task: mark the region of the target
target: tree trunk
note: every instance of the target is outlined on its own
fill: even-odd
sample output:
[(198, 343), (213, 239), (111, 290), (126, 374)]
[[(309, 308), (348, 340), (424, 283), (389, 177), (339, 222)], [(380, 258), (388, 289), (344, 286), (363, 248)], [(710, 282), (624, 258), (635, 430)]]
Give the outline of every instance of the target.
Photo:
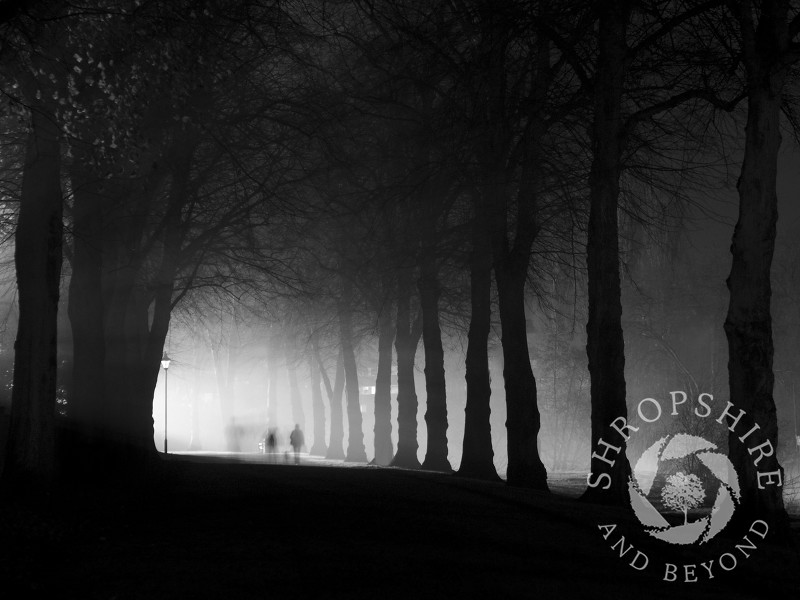
[(401, 272), (398, 284), (398, 293), (395, 348), (397, 356), (398, 384), (397, 402), (398, 406), (398, 444), (397, 451), (390, 465), (392, 466), (415, 469), (421, 467), (417, 455), (418, 446), (417, 435), (417, 415), (418, 403), (415, 390), (414, 373), (414, 359), (421, 332), (421, 324), (412, 324), (410, 319), (411, 303), (411, 273), (406, 269)]
[(313, 431), (314, 441), (309, 453), (316, 456), (324, 456), (327, 451), (327, 446), (325, 442), (325, 432), (326, 428), (325, 419), (325, 408), (322, 397), (320, 385), (321, 381), (320, 371), (318, 366), (312, 358), (309, 362), (311, 381), (311, 393), (313, 417), (314, 427)]
[(495, 261), (495, 275), (497, 283), (504, 363), (503, 371), (506, 395), (507, 415), (506, 421), (508, 452), (507, 484), (541, 490), (547, 490), (547, 474), (539, 456), (537, 443), (540, 426), (540, 416), (537, 403), (537, 389), (530, 362), (528, 349), (524, 291), (527, 274), (528, 256), (516, 256), (512, 254), (499, 264)]
[[(529, 90), (522, 101), (527, 119), (524, 136), (520, 139), (513, 134), (515, 117), (508, 108), (521, 100), (508, 85), (508, 68), (506, 50), (514, 37), (512, 19), (501, 11), (485, 10), (481, 20), (481, 53), (485, 62), (486, 85), (494, 92), (485, 98), (483, 132), (479, 149), (483, 184), (479, 201), (489, 232), (498, 297), (504, 361), (504, 380), (506, 397), (508, 458), (507, 481), (509, 485), (547, 490), (546, 471), (539, 457), (537, 441), (540, 424), (536, 385), (530, 363), (526, 330), (525, 305), (525, 285), (531, 253), (539, 228), (537, 221), (539, 188), (543, 186), (542, 175), (544, 159), (540, 145), (548, 126), (546, 117), (549, 90), (553, 75), (552, 50), (546, 37), (539, 35)], [(512, 239), (509, 234), (509, 224), (514, 224)]]
[(238, 445), (234, 431), (235, 397), (233, 388), (229, 383), (230, 379), (228, 373), (221, 351), (221, 343), (212, 343), (211, 346), (218, 400), (222, 419), (223, 434), (227, 451), (238, 451)]
[[(147, 309), (140, 293), (132, 293), (127, 300), (117, 299), (110, 308), (109, 317), (106, 321), (107, 345), (104, 395), (108, 400), (104, 405), (104, 419), (102, 449), (104, 459), (99, 475), (103, 477), (130, 468), (140, 472), (140, 468), (145, 462), (145, 438), (149, 423), (140, 421), (135, 405), (139, 396), (142, 376), (141, 337), (147, 330)], [(149, 427), (150, 431), (149, 442), (155, 452), (152, 429), (152, 395), (150, 401)], [(118, 382), (130, 382), (122, 386)]]
[(62, 195), (60, 185), (60, 131), (53, 115), (40, 109), (33, 109), (31, 115), (31, 126), (26, 149), (19, 216), (15, 236), (15, 262), (18, 291), (19, 321), (16, 340), (10, 427), (8, 435), (4, 479), (12, 490), (35, 493), (48, 490), (54, 474), (54, 427), (56, 396), (57, 341), (57, 318), (62, 257), (63, 224), (62, 219)]
[(289, 362), (287, 368), (292, 406), (292, 417), (295, 424), (300, 426), (300, 430), (305, 430), (305, 416), (302, 401), (302, 396), (297, 377), (297, 372), (294, 363)]
[[(94, 464), (99, 453), (96, 447), (101, 436), (104, 394), (104, 378), (97, 374), (105, 372), (105, 334), (103, 318), (104, 312), (102, 285), (103, 258), (102, 254), (104, 221), (103, 214), (105, 195), (102, 183), (82, 173), (83, 158), (78, 151), (75, 160), (76, 167), (72, 177), (73, 199), (72, 222), (73, 240), (70, 283), (68, 293), (68, 313), (72, 331), (73, 353), (73, 385), (67, 413), (69, 440), (62, 439), (59, 445), (59, 454), (66, 457), (73, 475), (90, 478), (98, 466)], [(68, 441), (69, 448), (64, 447), (63, 441)]]
[(448, 427), (444, 362), (444, 357), (439, 320), (438, 300), (440, 295), (437, 269), (433, 257), (427, 257), (423, 263), (418, 284), (422, 318), (422, 336), (425, 356), (426, 406), (425, 420), (427, 427), (427, 451), (421, 468), (434, 471), (453, 472), (448, 458), (447, 431)]
[[(163, 261), (153, 285), (155, 294), (139, 285), (131, 286), (125, 295), (116, 293), (112, 302), (106, 302), (107, 316), (105, 321), (106, 337), (106, 351), (104, 431), (104, 441), (107, 471), (101, 475), (118, 476), (122, 473), (128, 482), (142, 482), (155, 476), (160, 464), (154, 442), (153, 415), (154, 403), (162, 404), (154, 395), (160, 368), (160, 362), (169, 325), (176, 266), (173, 249), (177, 239), (165, 242)], [(171, 225), (165, 228), (166, 237), (172, 237)]]
[(499, 480), (494, 464), (490, 420), (491, 385), (488, 358), (488, 340), (491, 324), (491, 250), (485, 227), (485, 219), (476, 216), (473, 228), (473, 244), (470, 266), (470, 289), (471, 311), (466, 358), (465, 362), (467, 391), (462, 461), (458, 471), (460, 476), (491, 480)]
[[(607, 490), (604, 484), (588, 488), (583, 498), (595, 502), (616, 504), (628, 502), (628, 481), (631, 470), (625, 451), (625, 440), (611, 428), (611, 422), (620, 417), (627, 419), (624, 343), (621, 319), (622, 315), (617, 214), (621, 166), (623, 121), (621, 109), (627, 47), (626, 30), (628, 15), (627, 3), (603, 2), (600, 18), (598, 67), (596, 76), (592, 136), (593, 157), (590, 174), (590, 209), (587, 252), (588, 289), (587, 355), (590, 376), (592, 467), (592, 474), (607, 473), (612, 479)], [(620, 449), (613, 457), (596, 452), (600, 438)], [(597, 455), (613, 461), (611, 466)]]
[[(147, 228), (152, 218), (153, 202), (158, 196), (156, 188), (138, 199), (133, 207), (123, 206), (125, 214), (115, 222), (116, 229), (104, 234), (104, 325), (106, 334), (105, 407), (105, 453), (110, 470), (102, 475), (121, 477), (133, 484), (144, 483), (158, 474), (160, 463), (154, 442), (153, 415), (155, 390), (160, 368), (160, 362), (169, 326), (183, 234), (181, 212), (187, 199), (193, 146), (185, 145), (169, 171), (171, 180), (159, 236), (154, 240), (147, 240)], [(157, 267), (143, 282), (148, 266)]]
[(343, 298), (339, 311), (342, 356), (345, 378), (347, 406), (348, 428), (349, 432), (347, 453), (345, 460), (349, 462), (367, 462), (367, 458), (364, 444), (363, 425), (359, 395), (359, 387), (352, 326), (352, 284), (347, 280), (344, 284)]
[(201, 435), (200, 419), (201, 407), (201, 399), (197, 391), (193, 389), (191, 399), (191, 423), (192, 425), (190, 443), (188, 449), (190, 451), (200, 451), (203, 449), (203, 445)]
[[(107, 344), (106, 397), (113, 398), (114, 403), (106, 413), (106, 452), (110, 459), (110, 470), (103, 475), (118, 476), (123, 473), (126, 480), (132, 483), (143, 482), (155, 476), (160, 464), (154, 441), (153, 412), (154, 402), (159, 402), (154, 396), (167, 329), (147, 327), (151, 310), (155, 321), (165, 318), (169, 321), (169, 307), (154, 308), (143, 293), (135, 293), (123, 315), (122, 335), (126, 337), (120, 344)], [(163, 310), (167, 310), (167, 316), (158, 314)], [(118, 385), (120, 381), (130, 382), (125, 385)], [(111, 327), (112, 336), (115, 329)]]
[[(738, 423), (728, 422), (735, 427), (729, 435), (729, 455), (739, 476), (742, 504), (737, 514), (747, 519), (760, 518), (785, 531), (788, 521), (782, 498), (783, 470), (777, 459), (778, 427), (773, 391), (774, 386), (770, 272), (775, 243), (777, 215), (776, 173), (780, 139), (781, 96), (788, 66), (781, 62), (788, 46), (786, 1), (775, 0), (762, 3), (759, 24), (755, 27), (752, 14), (743, 8), (739, 16), (743, 36), (744, 62), (747, 70), (748, 104), (744, 158), (738, 184), (739, 212), (731, 246), (732, 264), (727, 283), (731, 295), (724, 327), (729, 347), (729, 373), (731, 413), (736, 416), (741, 409), (746, 413)], [(767, 443), (763, 451), (753, 454), (749, 449)], [(755, 434), (745, 436), (755, 425), (759, 427)]]
[[(345, 458), (343, 446), (344, 440), (344, 434), (342, 400), (345, 378), (342, 351), (340, 350), (337, 360), (336, 374), (334, 384), (332, 388), (327, 374), (322, 363), (318, 360), (323, 378), (329, 398), (331, 419), (330, 434), (326, 458), (340, 460)], [(319, 353), (317, 356), (319, 360)]]
[(277, 336), (272, 336), (268, 358), (268, 403), (267, 410), (268, 426), (276, 429), (279, 425), (279, 414), (278, 410), (279, 400), (279, 361), (280, 343)]
[[(102, 374), (104, 387), (102, 448), (98, 476), (102, 478), (117, 475), (130, 469), (138, 475), (145, 475), (148, 469), (143, 467), (155, 454), (152, 429), (152, 394), (147, 400), (148, 411), (146, 416), (139, 422), (136, 406), (137, 401), (142, 402), (138, 388), (142, 383), (142, 360), (149, 327), (149, 293), (141, 284), (145, 260), (142, 249), (148, 220), (147, 215), (152, 209), (158, 190), (150, 189), (123, 203), (116, 201), (111, 206), (108, 221), (104, 226), (102, 275), (105, 345), (105, 369)], [(145, 439), (150, 428), (149, 440)], [(146, 444), (152, 447), (145, 451)]]
[(374, 463), (385, 466), (391, 463), (393, 456), (393, 451), (391, 415), (391, 387), (392, 347), (395, 335), (395, 331), (390, 306), (383, 306), (379, 315), (378, 332), (378, 361), (375, 392), (375, 423), (374, 428), (375, 450)]

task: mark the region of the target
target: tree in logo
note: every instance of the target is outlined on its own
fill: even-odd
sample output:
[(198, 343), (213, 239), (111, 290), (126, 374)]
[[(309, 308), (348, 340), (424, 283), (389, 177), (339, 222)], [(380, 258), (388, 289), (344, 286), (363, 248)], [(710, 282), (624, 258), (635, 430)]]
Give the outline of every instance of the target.
[[(728, 457), (716, 451), (716, 445), (698, 436), (680, 433), (661, 438), (645, 450), (633, 468), (629, 484), (629, 493), (634, 513), (649, 535), (672, 544), (702, 544), (707, 542), (722, 530), (730, 520), (740, 500), (740, 492), (737, 475)], [(696, 458), (720, 484), (710, 514), (689, 523), (687, 518), (683, 524), (671, 525), (649, 501), (647, 497), (653, 486), (660, 464), (674, 465), (692, 457)], [(696, 475), (686, 475), (681, 471), (668, 478), (662, 496), (665, 506), (688, 513), (689, 509), (698, 506), (705, 496), (702, 485)]]
[(705, 496), (705, 491), (700, 480), (696, 475), (692, 474), (687, 475), (681, 471), (668, 477), (666, 483), (661, 493), (663, 503), (668, 507), (684, 513), (684, 524), (688, 524), (688, 511), (693, 508), (699, 507)]

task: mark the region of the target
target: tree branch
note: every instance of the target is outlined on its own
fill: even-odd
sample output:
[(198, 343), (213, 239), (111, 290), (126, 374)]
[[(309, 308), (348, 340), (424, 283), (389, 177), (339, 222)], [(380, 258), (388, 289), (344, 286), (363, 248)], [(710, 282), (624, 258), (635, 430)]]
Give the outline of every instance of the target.
[(670, 33), (685, 22), (711, 9), (721, 6), (726, 3), (721, 0), (709, 0), (698, 5), (693, 8), (675, 16), (665, 22), (661, 27), (651, 34), (646, 37), (635, 46), (629, 49), (628, 53), (631, 58), (642, 50), (653, 44), (661, 38)]
[(727, 101), (720, 98), (715, 94), (709, 90), (688, 90), (648, 107), (640, 110), (630, 116), (625, 124), (623, 134), (626, 136), (632, 132), (636, 125), (657, 115), (670, 110), (690, 100), (697, 99), (704, 100), (716, 108), (728, 112), (733, 111), (740, 102), (747, 97), (747, 92), (742, 92), (731, 100)]

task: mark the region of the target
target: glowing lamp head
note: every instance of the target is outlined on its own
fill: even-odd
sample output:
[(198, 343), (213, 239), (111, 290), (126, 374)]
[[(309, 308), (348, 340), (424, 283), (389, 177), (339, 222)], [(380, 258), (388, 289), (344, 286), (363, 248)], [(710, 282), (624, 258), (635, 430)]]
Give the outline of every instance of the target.
[(163, 354), (161, 362), (161, 366), (166, 370), (169, 368), (171, 360), (168, 356), (168, 355), (165, 350)]

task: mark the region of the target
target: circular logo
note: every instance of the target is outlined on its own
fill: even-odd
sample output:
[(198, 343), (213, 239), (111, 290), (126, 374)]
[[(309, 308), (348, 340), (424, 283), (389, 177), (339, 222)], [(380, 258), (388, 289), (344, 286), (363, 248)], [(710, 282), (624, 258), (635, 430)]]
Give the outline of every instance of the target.
[[(717, 446), (701, 437), (685, 434), (676, 434), (662, 437), (647, 449), (637, 461), (628, 485), (631, 503), (636, 516), (650, 535), (665, 542), (684, 545), (707, 542), (724, 528), (731, 518), (740, 500), (738, 477), (730, 460), (723, 454), (716, 452)], [(690, 521), (689, 511), (701, 505), (706, 495), (702, 480), (696, 474), (676, 471), (675, 465), (695, 457), (719, 483), (717, 494), (709, 515)], [(647, 497), (651, 491), (661, 466), (673, 474), (666, 477), (661, 492), (662, 505), (683, 514), (683, 523), (671, 524), (651, 503)]]

